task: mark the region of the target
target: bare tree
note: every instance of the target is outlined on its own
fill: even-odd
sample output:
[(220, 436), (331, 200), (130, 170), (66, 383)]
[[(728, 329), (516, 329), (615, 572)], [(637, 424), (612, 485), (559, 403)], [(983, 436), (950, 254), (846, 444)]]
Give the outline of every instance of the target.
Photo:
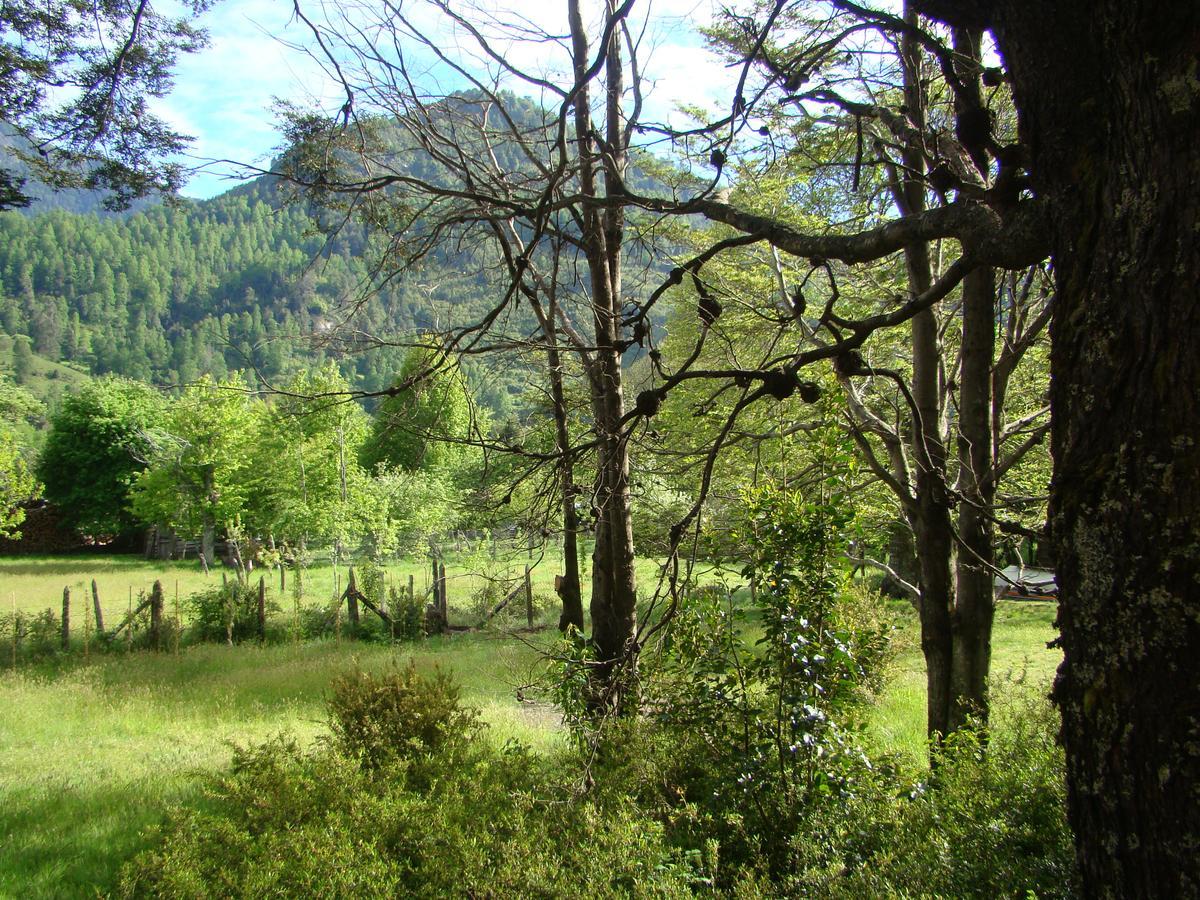
[[(639, 111), (636, 41), (626, 21), (632, 2), (604, 4), (591, 32), (578, 0), (568, 3), (564, 38), (537, 37), (537, 48), (557, 52), (564, 67), (557, 79), (521, 69), (514, 55), (498, 48), (529, 36), (528, 23), (469, 20), (448, 3), (432, 0), (422, 7), (472, 49), (465, 59), (445, 50), (442, 36), (408, 10), (389, 6), (368, 22), (329, 6), (297, 13), (311, 27), (320, 58), (345, 88), (347, 100), (336, 123), (295, 114), (291, 134), (302, 139), (290, 161), (289, 177), (314, 195), (393, 228), (388, 277), (403, 271), (443, 240), (479, 247), (508, 272), (507, 287), (483, 319), (451, 324), (438, 338), (445, 356), (521, 349), (544, 355), (556, 421), (556, 451), (529, 457), (533, 468), (550, 466), (557, 472), (567, 552), (563, 624), (583, 627), (574, 544), (579, 529), (574, 463), (587, 452), (596, 464), (590, 500), (595, 542), (590, 611), (599, 685), (619, 682), (610, 675), (635, 652), (636, 599), (622, 359), (627, 344), (622, 329), (626, 227), (623, 205), (610, 199), (625, 184), (629, 150)], [(573, 445), (567, 429), (561, 377), (563, 352), (572, 353), (584, 371), (589, 399), (590, 439)], [(468, 87), (439, 95), (418, 84), (413, 72), (430, 59)], [(553, 101), (553, 108), (520, 101), (501, 86), (509, 83)], [(418, 172), (408, 165), (399, 145), (424, 151), (433, 169)], [(598, 706), (615, 702), (618, 692), (596, 698)]]

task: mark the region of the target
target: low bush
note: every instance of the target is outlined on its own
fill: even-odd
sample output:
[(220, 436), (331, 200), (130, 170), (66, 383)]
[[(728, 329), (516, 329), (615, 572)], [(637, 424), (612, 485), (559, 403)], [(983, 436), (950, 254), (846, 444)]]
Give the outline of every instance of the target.
[[(223, 642), (230, 640), (235, 643), (258, 639), (258, 586), (231, 581), (226, 584), (193, 594), (186, 601), (190, 619), (188, 637), (194, 641), (207, 642)], [(266, 603), (268, 629), (267, 640), (285, 637), (285, 631), (271, 621), (281, 612), (278, 603), (268, 596)]]
[(933, 781), (897, 789), (896, 779), (878, 778), (872, 791), (865, 792), (845, 807), (836, 824), (827, 820), (817, 831), (827, 848), (836, 847), (836, 853), (810, 854), (810, 862), (824, 856), (825, 872), (818, 875), (819, 864), (809, 869), (807, 889), (829, 897), (900, 896), (1007, 898), (1066, 898), (1078, 895), (1079, 886), (1072, 837), (1066, 820), (1064, 766), (1061, 749), (1056, 745), (1057, 717), (1046, 697), (1015, 686), (993, 703), (993, 720), (1000, 720), (994, 731), (969, 730), (956, 733), (943, 747)]
[(406, 667), (380, 676), (359, 671), (335, 678), (328, 704), (333, 745), (346, 757), (356, 759), (367, 769), (377, 769), (394, 760), (437, 753), (454, 760), (474, 739), (480, 727), (477, 711), (461, 705), (459, 687), (448, 675), (439, 670), (429, 677), (420, 675), (411, 663)]
[[(492, 746), (480, 730), (474, 713), (449, 700), (456, 693), (445, 679), (423, 679), (408, 670), (379, 679), (355, 675), (341, 680), (330, 701), (335, 739), (308, 751), (283, 738), (237, 752), (231, 769), (211, 784), (205, 808), (178, 811), (160, 830), (152, 848), (125, 865), (119, 893), (126, 897), (408, 896), (419, 897), (685, 897), (704, 879), (687, 856), (668, 850), (661, 827), (628, 800), (571, 799), (568, 774), (520, 745)], [(400, 751), (375, 755), (382, 734), (399, 735)], [(417, 729), (390, 719), (421, 710), (430, 711)], [(374, 723), (368, 728), (345, 729), (346, 720)]]

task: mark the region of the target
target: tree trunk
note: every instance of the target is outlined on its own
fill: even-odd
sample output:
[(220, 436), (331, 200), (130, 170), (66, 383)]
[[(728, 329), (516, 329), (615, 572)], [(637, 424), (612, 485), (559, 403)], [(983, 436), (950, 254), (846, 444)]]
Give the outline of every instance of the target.
[[(915, 470), (914, 498), (909, 511), (920, 575), (921, 600), (919, 610), (922, 650), (926, 666), (927, 696), (927, 734), (936, 741), (950, 731), (952, 639), (951, 618), (953, 591), (950, 567), (953, 537), (946, 492), (946, 452), (940, 431), (939, 352), (936, 314), (931, 307), (914, 316), (911, 326), (913, 350), (912, 394), (916, 408), (912, 436)], [(902, 40), (905, 102), (915, 125), (922, 129), (926, 102), (921, 70), (921, 50), (915, 38), (907, 34)], [(895, 199), (906, 214), (918, 214), (926, 208), (925, 185), (922, 176), (925, 164), (919, 147), (908, 145), (902, 155), (906, 174)], [(916, 296), (928, 290), (933, 280), (928, 244), (916, 241), (904, 250), (910, 292)], [(916, 14), (906, 10), (906, 17), (915, 24)]]
[(992, 269), (982, 268), (969, 274), (963, 284), (962, 336), (958, 412), (959, 504), (957, 530), (961, 544), (957, 558), (955, 596), (952, 623), (951, 693), (948, 726), (951, 731), (961, 728), (972, 715), (986, 723), (988, 713), (987, 687), (994, 613), (993, 577), (993, 531), (990, 517), (994, 498), (991, 478), (992, 444), (991, 368), (995, 341), (995, 287)]
[(1200, 351), (1200, 152), (1200, 76), (1197, 71), (1200, 4), (1127, 0), (1033, 4), (1010, 1), (997, 4), (995, 29), (1011, 75), (1036, 193), (1048, 203), (1057, 295), (1052, 331), (1052, 447), (1056, 468), (1051, 497), (1051, 531), (1060, 580), (1060, 625), (1064, 658), (1053, 692), (1063, 716), (1070, 812), (1087, 896), (1195, 896), (1200, 893), (1200, 625), (1197, 602), (1200, 579)]
[(596, 160), (603, 160), (610, 190), (616, 187), (625, 166), (623, 123), (621, 116), (622, 70), (619, 30), (614, 28), (606, 54), (606, 120), (607, 146), (602, 157), (598, 150), (591, 121), (587, 71), (591, 63), (578, 0), (569, 0), (569, 13), (576, 81), (581, 86), (574, 102), (580, 193), (584, 196), (582, 238), (588, 263), (596, 343), (589, 379), (597, 440), (596, 527), (591, 603), (592, 643), (600, 664), (594, 671), (597, 683), (606, 688), (604, 704), (619, 706), (619, 699), (608, 690), (615, 667), (629, 655), (636, 627), (636, 591), (629, 486), (628, 446), (621, 433), (623, 398), (619, 325), (622, 268), (623, 214), (619, 205), (605, 209), (593, 200), (600, 198), (596, 175)]
[(576, 504), (577, 491), (574, 479), (574, 461), (570, 453), (570, 440), (568, 414), (564, 392), (562, 362), (555, 331), (555, 300), (551, 297), (549, 314), (542, 324), (547, 343), (547, 355), (557, 448), (562, 455), (559, 477), (562, 500), (563, 553), (563, 576), (558, 588), (562, 609), (558, 629), (566, 633), (572, 627), (582, 634), (584, 628), (579, 561), (578, 540), (580, 524)]
[(206, 572), (211, 569), (215, 562), (215, 523), (211, 521), (205, 521), (202, 529), (201, 544), (201, 554), (202, 564)]

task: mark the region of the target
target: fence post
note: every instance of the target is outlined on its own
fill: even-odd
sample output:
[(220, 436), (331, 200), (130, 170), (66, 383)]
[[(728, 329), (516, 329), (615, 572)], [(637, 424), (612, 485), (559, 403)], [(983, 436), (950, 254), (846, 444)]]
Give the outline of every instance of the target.
[(357, 638), (359, 626), (359, 614), (358, 595), (353, 567), (350, 567), (348, 574), (348, 586), (344, 596), (347, 602), (348, 614), (350, 625), (351, 638)]
[(534, 622), (534, 614), (533, 597), (530, 566), (527, 564), (524, 569), (524, 579), (527, 622), (528, 627), (532, 629)]
[(266, 623), (265, 590), (265, 575), (260, 576), (258, 589), (257, 606), (257, 624), (260, 643), (265, 643)]
[(448, 603), (446, 583), (446, 571), (444, 563), (439, 564), (439, 579), (438, 577), (440, 607), (443, 619), (448, 627)]
[(102, 634), (104, 631), (103, 615), (96, 580), (92, 578), (91, 585), (91, 590), (93, 603), (95, 627), (98, 634)]
[(159, 652), (161, 648), (163, 610), (165, 603), (164, 592), (161, 581), (156, 580), (152, 586), (150, 609), (151, 619), (150, 630), (151, 644), (155, 652)]
[(63, 588), (61, 628), (61, 642), (63, 651), (69, 650), (70, 642), (70, 586)]
[(90, 642), (92, 631), (92, 622), (90, 608), (86, 600), (83, 605), (84, 619), (83, 642), (83, 649), (85, 661), (89, 658), (90, 650)]

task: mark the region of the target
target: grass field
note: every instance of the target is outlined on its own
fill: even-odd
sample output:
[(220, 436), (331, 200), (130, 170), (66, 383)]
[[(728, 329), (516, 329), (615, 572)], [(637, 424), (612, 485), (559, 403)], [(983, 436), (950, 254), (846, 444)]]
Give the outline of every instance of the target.
[[(0, 673), (0, 897), (92, 897), (112, 887), (121, 863), (145, 841), (143, 835), (173, 803), (203, 803), (201, 776), (227, 764), (233, 743), (248, 744), (284, 732), (310, 742), (323, 731), (324, 697), (332, 677), (355, 667), (377, 671), (412, 659), (419, 668), (443, 667), (458, 676), (466, 701), (481, 708), (496, 741), (514, 737), (543, 750), (555, 746), (564, 736), (553, 708), (519, 700), (516, 693), (538, 663), (538, 644), (497, 634), (475, 633), (392, 647), (330, 640), (259, 647), (207, 645), (184, 648), (180, 654), (93, 654), (86, 665), (76, 658)], [(62, 582), (77, 583), (96, 577), (102, 593), (163, 577), (170, 599), (177, 571), (183, 593), (209, 582), (187, 565), (150, 565), (139, 560), (89, 557), (0, 561), (0, 596), (22, 594), (22, 609), (35, 610), (61, 600)], [(872, 715), (867, 738), (874, 750), (906, 755), (917, 765), (923, 758), (923, 675), (912, 615), (899, 606), (901, 652), (887, 690)], [(1044, 647), (1053, 634), (1051, 604), (1005, 602), (998, 608), (993, 663), (996, 680), (1047, 681), (1060, 655)], [(334, 573), (327, 567), (309, 572), (313, 592), (325, 599), (332, 593)], [(544, 585), (554, 570), (546, 563), (537, 576)], [(392, 577), (407, 579), (407, 567), (396, 566)]]

